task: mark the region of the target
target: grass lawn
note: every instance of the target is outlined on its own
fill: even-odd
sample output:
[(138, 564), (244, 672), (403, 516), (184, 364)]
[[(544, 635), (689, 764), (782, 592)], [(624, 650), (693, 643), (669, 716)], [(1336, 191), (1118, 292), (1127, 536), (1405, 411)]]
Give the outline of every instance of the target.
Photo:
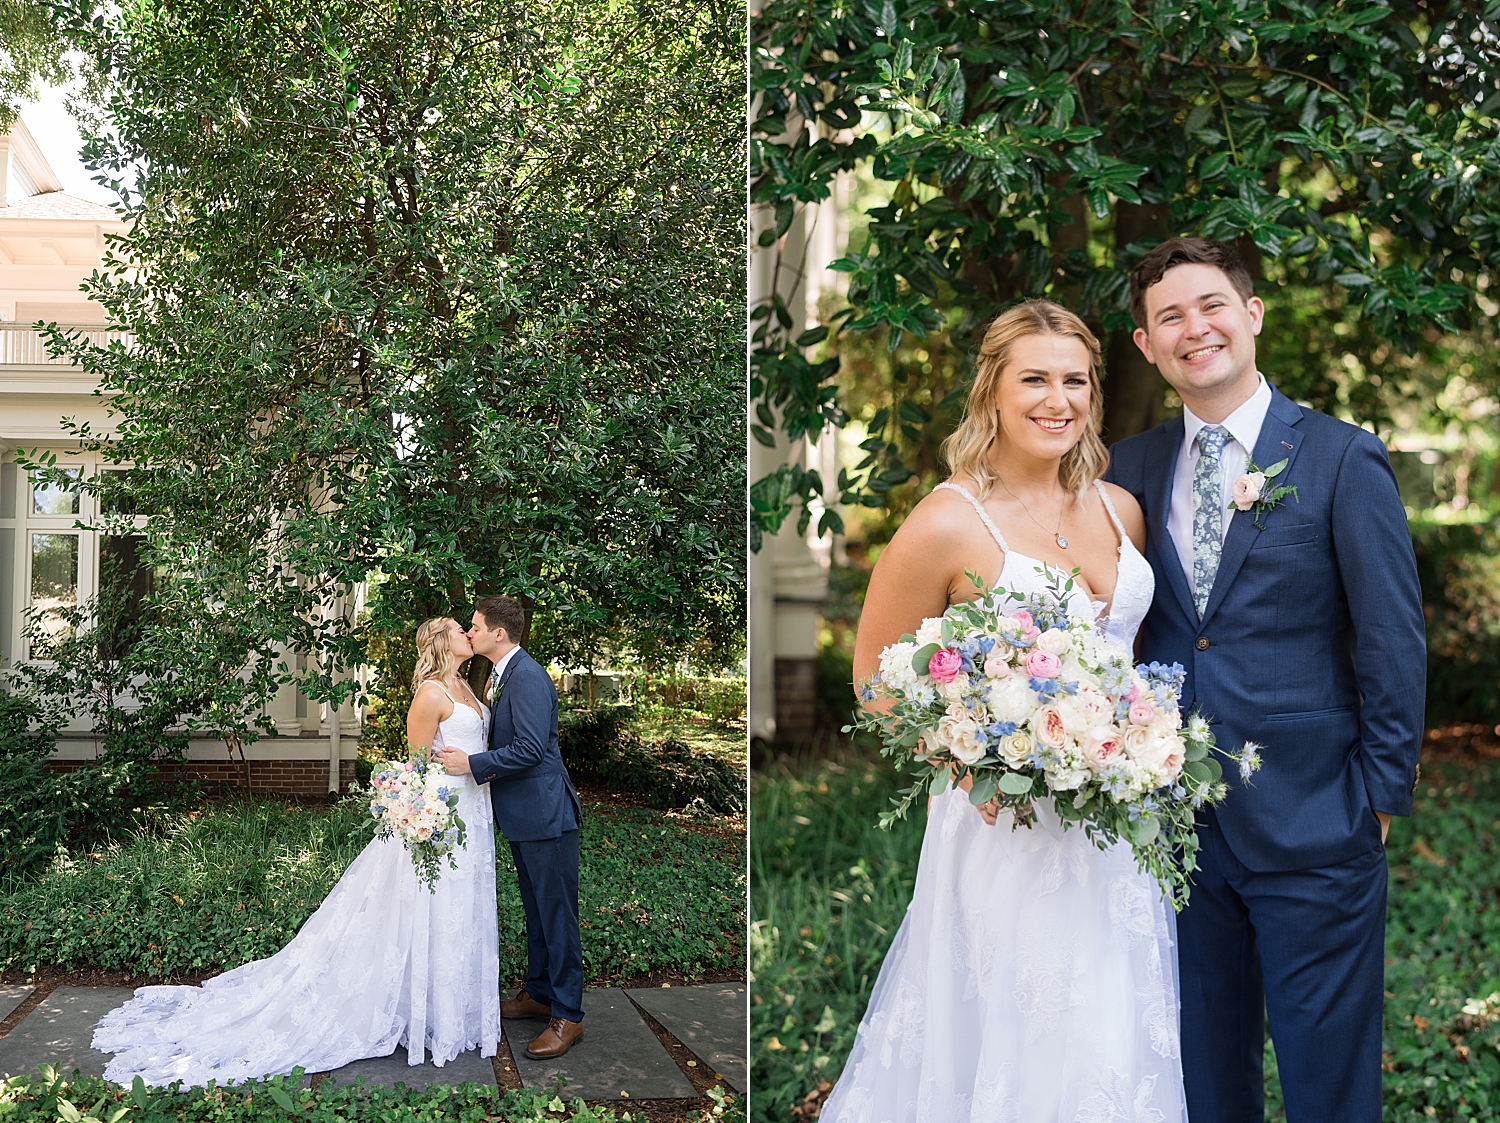
[[(211, 974), (273, 953), (287, 943), (367, 841), (366, 817), (356, 808), (301, 805), (273, 799), (214, 799), (193, 810), (169, 816), (154, 829), (89, 855), (60, 855), (41, 879), (0, 887), (0, 971), (25, 972), (92, 967), (154, 977)], [(658, 811), (586, 799), (581, 845), (580, 906), (586, 978), (591, 986), (660, 971), (693, 978), (744, 969), (744, 821), (694, 822)], [(508, 847), (497, 837), (501, 980), (518, 980), (525, 975), (524, 918)]]
[[(920, 811), (888, 834), (872, 826), (898, 784), (880, 757), (854, 754), (752, 778), (751, 868), (752, 1120), (787, 1122), (820, 1100), (819, 1088), (839, 1074), (882, 961), (911, 896), (926, 814)], [(1491, 1119), (1500, 1114), (1500, 745), (1469, 730), (1432, 737), (1414, 816), (1393, 823), (1388, 850), (1391, 873), (1387, 935), (1384, 1119), (1389, 1123), (1436, 1119)], [(1267, 1120), (1284, 1119), (1272, 1050), (1267, 1046)]]

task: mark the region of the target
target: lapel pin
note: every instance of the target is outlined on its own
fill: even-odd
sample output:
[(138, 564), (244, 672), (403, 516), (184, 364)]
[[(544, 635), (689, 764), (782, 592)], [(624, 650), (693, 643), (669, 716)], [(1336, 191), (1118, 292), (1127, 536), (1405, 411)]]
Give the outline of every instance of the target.
[(1285, 441), (1281, 441), (1282, 446), (1291, 451), (1294, 447), (1293, 445)]

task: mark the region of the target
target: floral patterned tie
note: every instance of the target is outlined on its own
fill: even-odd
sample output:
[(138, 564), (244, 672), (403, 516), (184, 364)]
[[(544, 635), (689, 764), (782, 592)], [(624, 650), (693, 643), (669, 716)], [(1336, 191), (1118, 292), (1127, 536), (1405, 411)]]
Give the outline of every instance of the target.
[(1196, 438), (1200, 452), (1193, 479), (1193, 522), (1194, 600), (1200, 621), (1204, 614), (1219, 564), (1223, 541), (1222, 526), (1224, 507), (1221, 484), (1221, 454), (1230, 437), (1226, 431), (1215, 427), (1205, 427), (1199, 430)]

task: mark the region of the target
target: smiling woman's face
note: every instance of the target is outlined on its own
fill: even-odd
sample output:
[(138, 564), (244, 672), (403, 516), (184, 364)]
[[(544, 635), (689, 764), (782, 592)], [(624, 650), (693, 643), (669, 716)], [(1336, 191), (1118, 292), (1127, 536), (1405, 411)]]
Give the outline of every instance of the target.
[(1040, 459), (1060, 459), (1079, 441), (1088, 422), (1092, 391), (1090, 379), (1090, 354), (1083, 342), (1073, 337), (1038, 334), (1022, 337), (1011, 345), (1009, 357), (996, 382), (995, 401), (1001, 432), (1015, 450)]

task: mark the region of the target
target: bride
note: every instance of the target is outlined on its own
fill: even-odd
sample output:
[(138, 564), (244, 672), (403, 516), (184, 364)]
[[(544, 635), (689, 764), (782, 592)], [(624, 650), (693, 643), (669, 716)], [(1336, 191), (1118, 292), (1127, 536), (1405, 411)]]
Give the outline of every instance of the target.
[[(849, 1059), (820, 1116), (826, 1123), (1107, 1123), (1184, 1123), (1171, 917), (1153, 880), (1138, 872), (1128, 844), (1100, 850), (1076, 827), (1065, 832), (1048, 799), (1037, 803), (1037, 825), (1013, 831), (1011, 813), (973, 807), (965, 790), (950, 789), (932, 800), (911, 904), (883, 964)], [(964, 421), (944, 447), (954, 475), (920, 502), (878, 559), (862, 613), (854, 663), (857, 682), (876, 672), (881, 650), (952, 604), (977, 595), (966, 569), (993, 585), (1035, 594), (1049, 585), (1042, 567), (1077, 573), (1069, 611), (1095, 618), (1107, 637), (1129, 650), (1153, 595), (1153, 573), (1139, 551), (1146, 533), (1140, 509), (1128, 492), (1097, 480), (1109, 457), (1101, 441), (1100, 344), (1080, 319), (1054, 303), (1032, 299), (999, 316), (986, 331)]]
[[(144, 986), (123, 1006), (107, 1014), (94, 1030), (93, 1049), (114, 1054), (104, 1075), (127, 1085), (138, 1075), (149, 1085), (226, 1083), (286, 1072), (299, 1065), (308, 1072), (331, 1071), (358, 1059), (389, 1055), (402, 1044), (412, 1065), (421, 1065), (426, 1051), (438, 1067), (478, 1045), (482, 1058), (495, 1056), (500, 1035), (494, 833), (489, 791), (464, 775), (450, 781), (461, 790), (458, 813), (468, 828), (466, 846), (456, 852), (456, 870), (444, 858), (441, 878), (433, 892), (419, 882), (410, 856), (398, 839), (372, 840), (289, 944), (270, 958), (248, 963), (195, 986)], [(459, 623), (441, 616), (423, 623), (416, 633), (418, 656), (407, 728), (408, 744), (457, 747), (471, 754), (483, 750), (488, 712), (456, 672), (473, 651)]]

